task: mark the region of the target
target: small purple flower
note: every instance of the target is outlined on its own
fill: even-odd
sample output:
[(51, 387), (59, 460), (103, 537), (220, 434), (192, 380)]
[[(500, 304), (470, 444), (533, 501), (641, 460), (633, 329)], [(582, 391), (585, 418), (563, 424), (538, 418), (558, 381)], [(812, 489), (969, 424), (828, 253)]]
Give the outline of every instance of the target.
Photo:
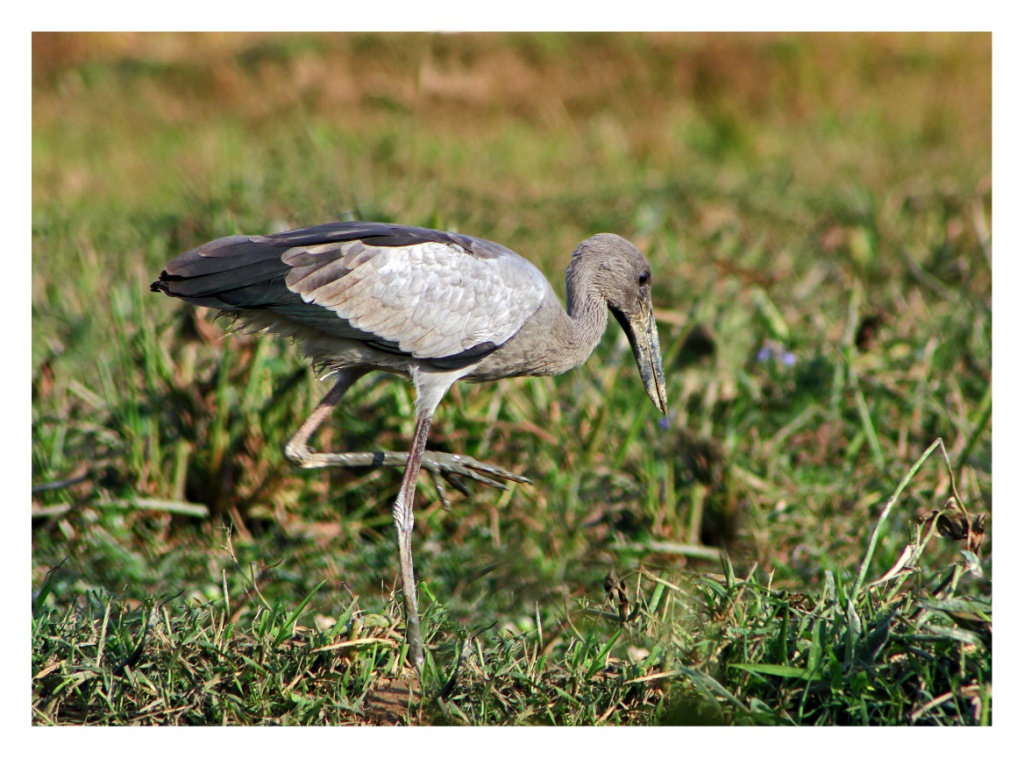
[(788, 368), (795, 366), (797, 362), (796, 356), (791, 352), (774, 342), (765, 342), (758, 351), (756, 355), (756, 359), (758, 363), (766, 363), (770, 361), (776, 361)]

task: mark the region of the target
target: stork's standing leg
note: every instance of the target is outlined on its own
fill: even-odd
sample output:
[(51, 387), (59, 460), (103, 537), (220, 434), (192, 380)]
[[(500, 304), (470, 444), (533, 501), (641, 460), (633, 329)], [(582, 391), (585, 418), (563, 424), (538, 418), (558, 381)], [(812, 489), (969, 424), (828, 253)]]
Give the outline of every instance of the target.
[(412, 448), (408, 454), (385, 451), (360, 453), (324, 453), (311, 451), (307, 442), (348, 390), (368, 369), (361, 367), (349, 367), (338, 371), (336, 382), (317, 407), (286, 444), (285, 455), (296, 465), (303, 468), (383, 466), (405, 467), (400, 491), (393, 507), (393, 516), (396, 528), (406, 615), (410, 662), (420, 669), (424, 660), (422, 636), (420, 627), (411, 543), (414, 523), (413, 509), (417, 477), (421, 467), (448, 478), (463, 476), (504, 490), (504, 484), (489, 477), (528, 483), (526, 478), (492, 465), (478, 462), (471, 457), (425, 450), (433, 411), (455, 377), (443, 386), (435, 384), (430, 399), (425, 402), (419, 385), (417, 389), (417, 418)]
[(333, 466), (352, 467), (388, 465), (405, 467), (399, 494), (393, 506), (393, 518), (396, 526), (406, 618), (410, 662), (422, 669), (424, 658), (411, 545), (414, 522), (413, 510), (417, 476), (422, 465), (443, 474), (464, 475), (495, 486), (504, 486), (465, 468), (470, 463), (493, 474), (518, 481), (528, 481), (517, 475), (479, 463), (465, 456), (425, 452), (433, 410), (448, 387), (440, 388), (435, 397), (423, 407), (418, 407), (417, 418), (412, 447), (408, 454), (387, 452), (365, 453), (315, 453), (308, 448), (308, 441), (348, 390), (368, 370), (355, 367), (339, 370), (335, 384), (285, 446), (286, 457), (302, 468), (317, 468)]
[(431, 419), (430, 414), (420, 414), (417, 418), (413, 444), (404, 473), (400, 490), (393, 507), (393, 517), (396, 528), (402, 579), (407, 628), (408, 660), (421, 670), (424, 660), (423, 645), (418, 610), (416, 587), (411, 544), (415, 518), (413, 510), (417, 478), (426, 445)]
[[(391, 453), (392, 456), (400, 456), (405, 469), (399, 494), (393, 506), (393, 518), (396, 526), (407, 626), (410, 662), (421, 669), (424, 661), (422, 637), (420, 628), (411, 543), (414, 524), (413, 510), (416, 482), (427, 441), (431, 418), (430, 413), (417, 417), (412, 449), (409, 455)], [(314, 468), (333, 466), (353, 466), (368, 465), (364, 460), (366, 456), (378, 457), (379, 453), (314, 453), (309, 450), (308, 439), (323, 422), (347, 391), (367, 370), (358, 368), (339, 370), (337, 381), (317, 407), (287, 443), (285, 449), (286, 456), (301, 467)], [(398, 461), (389, 461), (394, 465)]]

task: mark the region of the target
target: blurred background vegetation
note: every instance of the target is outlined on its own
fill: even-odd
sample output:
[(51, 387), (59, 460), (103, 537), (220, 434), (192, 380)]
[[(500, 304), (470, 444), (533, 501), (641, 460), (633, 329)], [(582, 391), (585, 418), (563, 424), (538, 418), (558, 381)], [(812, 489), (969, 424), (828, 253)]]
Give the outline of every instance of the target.
[[(793, 717), (793, 693), (771, 680), (773, 695), (741, 693), (768, 678), (727, 668), (726, 660), (757, 660), (753, 647), (729, 648), (739, 622), (686, 582), (730, 574), (714, 556), (721, 547), (760, 589), (814, 595), (855, 576), (886, 499), (936, 437), (943, 437), (960, 495), (973, 515), (991, 507), (991, 35), (981, 34), (158, 34), (36, 34), (33, 38), (33, 257), (32, 300), (34, 669), (36, 720), (56, 721), (62, 697), (98, 697), (77, 678), (76, 655), (44, 642), (57, 619), (85, 641), (100, 627), (82, 607), (131, 609), (176, 595), (181, 609), (223, 602), (239, 626), (276, 602), (293, 609), (312, 595), (301, 624), (332, 627), (352, 606), (387, 615), (397, 570), (389, 508), (400, 478), (392, 471), (299, 473), (284, 462), (280, 447), (324, 392), (291, 344), (225, 332), (226, 325), (148, 291), (169, 258), (215, 237), (359, 218), (445, 228), (498, 241), (537, 263), (557, 288), (574, 245), (593, 232), (614, 231), (634, 241), (651, 259), (672, 411), (662, 420), (650, 410), (623, 339), (611, 333), (586, 367), (568, 376), (456, 388), (436, 415), (431, 444), (522, 472), (534, 483), (505, 493), (476, 488), (447, 511), (423, 477), (415, 550), (427, 597), (436, 598), (432, 646), (448, 650), (463, 629), (481, 633), (482, 651), (508, 650), (508, 641), (536, 633), (549, 666), (567, 670), (575, 634), (600, 615), (609, 570), (628, 578), (630, 599), (661, 622), (596, 647), (645, 673), (683, 662), (716, 677), (744, 709), (755, 700), (797, 722), (984, 723), (991, 672), (989, 648), (949, 636), (942, 654), (963, 660), (965, 643), (980, 663), (941, 692), (905, 696), (844, 692), (840, 717), (820, 699)], [(323, 449), (405, 449), (412, 429), (410, 388), (390, 378), (367, 378), (318, 438)], [(954, 492), (937, 454), (927, 461), (882, 529), (871, 567), (875, 579), (896, 563), (915, 529)], [(612, 713), (621, 724), (691, 718), (661, 702), (668, 686)], [(932, 594), (964, 545), (953, 539), (930, 543), (919, 589)], [(983, 599), (991, 596), (988, 546), (961, 591)], [(465, 692), (460, 706), (474, 724), (504, 722)], [(650, 609), (651, 593), (668, 585), (677, 606)], [(547, 719), (593, 723), (598, 719), (576, 711)], [(865, 711), (864, 697), (889, 702), (891, 710)], [(212, 720), (208, 702), (191, 713), (197, 723)], [(911, 683), (887, 670), (906, 694), (923, 688)], [(364, 687), (350, 705), (365, 716)], [(136, 718), (110, 706), (114, 723)]]

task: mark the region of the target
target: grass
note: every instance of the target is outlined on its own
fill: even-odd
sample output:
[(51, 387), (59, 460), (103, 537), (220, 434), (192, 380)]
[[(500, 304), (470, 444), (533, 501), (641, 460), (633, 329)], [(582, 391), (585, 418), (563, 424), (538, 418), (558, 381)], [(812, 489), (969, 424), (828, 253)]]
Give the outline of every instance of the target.
[[(340, 723), (550, 724), (992, 724), (991, 532), (991, 37), (984, 35), (81, 35), (33, 37), (33, 516), (32, 721), (37, 724), (307, 724)], [(587, 366), (567, 376), (455, 387), (436, 415), (430, 444), (526, 473), (533, 485), (450, 495), (450, 511), (422, 476), (415, 547), (429, 659), (420, 683), (400, 667), (403, 638), (390, 510), (398, 472), (297, 472), (280, 448), (325, 390), (287, 342), (225, 332), (225, 325), (147, 290), (169, 257), (222, 234), (253, 233), (353, 216), (456, 229), (511, 245), (558, 281), (576, 242), (594, 231), (616, 231), (635, 241), (650, 257), (672, 410), (660, 419), (646, 398), (624, 339), (611, 330)], [(366, 377), (316, 441), (325, 449), (407, 449), (413, 426), (410, 387), (391, 378)]]

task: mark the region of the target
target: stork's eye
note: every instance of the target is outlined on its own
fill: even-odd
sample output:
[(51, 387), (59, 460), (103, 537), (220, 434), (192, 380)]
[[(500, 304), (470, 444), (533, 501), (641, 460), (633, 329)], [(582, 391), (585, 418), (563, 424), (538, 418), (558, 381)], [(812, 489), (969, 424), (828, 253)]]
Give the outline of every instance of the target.
[(650, 273), (646, 271), (640, 273), (638, 280), (639, 285), (643, 286), (649, 282), (650, 277)]

